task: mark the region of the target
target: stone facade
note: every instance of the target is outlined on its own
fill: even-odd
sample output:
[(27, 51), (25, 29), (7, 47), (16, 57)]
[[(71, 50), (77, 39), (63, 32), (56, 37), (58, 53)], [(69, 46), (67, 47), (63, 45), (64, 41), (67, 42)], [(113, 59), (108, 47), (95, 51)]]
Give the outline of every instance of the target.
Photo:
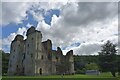
[(9, 63), (8, 68), (8, 75), (12, 76), (17, 75), (24, 75), (28, 76), (39, 75), (45, 75), (62, 74), (73, 74), (74, 72), (74, 66), (73, 51), (71, 50), (65, 55), (63, 55), (62, 51), (59, 46), (58, 48), (57, 46), (57, 50), (52, 50), (52, 44), (51, 40), (47, 39), (49, 40), (42, 42), (42, 35), (40, 31), (35, 30), (35, 29), (36, 28), (33, 27), (29, 28), (26, 35), (27, 37), (28, 38), (24, 40), (24, 37), (21, 35), (17, 35), (14, 40), (13, 40), (11, 44), (10, 55)]

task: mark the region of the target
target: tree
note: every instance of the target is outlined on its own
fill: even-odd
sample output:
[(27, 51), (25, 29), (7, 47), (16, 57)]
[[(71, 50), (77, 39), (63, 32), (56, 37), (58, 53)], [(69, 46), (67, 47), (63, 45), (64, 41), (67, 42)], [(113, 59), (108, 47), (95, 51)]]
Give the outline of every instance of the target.
[(102, 47), (101, 53), (100, 51), (99, 54), (99, 61), (100, 67), (101, 67), (103, 71), (110, 71), (115, 78), (116, 75), (115, 74), (117, 70), (117, 66), (116, 68), (117, 64), (116, 66), (117, 58), (116, 54), (117, 52), (116, 45), (112, 43), (108, 40)]
[(99, 68), (97, 64), (95, 63), (88, 63), (90, 64), (86, 64), (85, 67), (86, 70), (99, 70)]
[(120, 55), (117, 56), (117, 60), (118, 72), (118, 76), (120, 76)]
[(5, 51), (0, 50), (0, 55), (2, 55), (2, 75), (5, 75), (7, 73), (8, 69), (9, 58), (10, 54), (8, 53), (3, 52)]

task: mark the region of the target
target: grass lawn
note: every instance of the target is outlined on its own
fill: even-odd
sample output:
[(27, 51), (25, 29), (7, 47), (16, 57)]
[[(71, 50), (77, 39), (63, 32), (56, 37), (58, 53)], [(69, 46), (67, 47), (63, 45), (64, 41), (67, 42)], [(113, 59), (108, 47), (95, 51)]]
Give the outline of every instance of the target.
[(63, 76), (59, 75), (45, 76), (10, 76), (12, 77), (4, 76), (3, 75), (2, 80), (120, 80), (120, 77), (115, 77), (117, 78), (111, 77), (113, 76), (109, 73), (103, 73), (97, 76), (98, 75), (83, 75), (79, 74), (71, 75), (65, 75)]

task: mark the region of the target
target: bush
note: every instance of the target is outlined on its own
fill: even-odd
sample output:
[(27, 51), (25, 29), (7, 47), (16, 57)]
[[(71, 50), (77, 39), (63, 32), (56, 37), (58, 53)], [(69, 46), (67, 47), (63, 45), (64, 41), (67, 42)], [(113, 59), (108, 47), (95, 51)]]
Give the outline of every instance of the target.
[(85, 67), (86, 70), (99, 70), (99, 68), (97, 64), (95, 63), (88, 63), (90, 64), (86, 64)]
[(75, 73), (78, 74), (85, 74), (86, 69), (84, 67), (81, 71), (80, 68), (78, 71), (77, 69)]

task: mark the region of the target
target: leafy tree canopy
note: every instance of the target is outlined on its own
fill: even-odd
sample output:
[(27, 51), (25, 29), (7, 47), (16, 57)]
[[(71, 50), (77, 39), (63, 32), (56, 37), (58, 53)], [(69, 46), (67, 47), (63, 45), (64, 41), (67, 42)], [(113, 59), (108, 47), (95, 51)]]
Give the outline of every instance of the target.
[(85, 67), (86, 70), (99, 70), (99, 68), (97, 64), (95, 63), (88, 63), (90, 64), (86, 64)]
[(116, 45), (112, 43), (108, 40), (102, 47), (101, 53), (100, 51), (99, 54), (99, 63), (103, 71), (110, 71), (115, 78), (115, 73), (117, 70), (117, 57), (116, 53), (117, 53)]

